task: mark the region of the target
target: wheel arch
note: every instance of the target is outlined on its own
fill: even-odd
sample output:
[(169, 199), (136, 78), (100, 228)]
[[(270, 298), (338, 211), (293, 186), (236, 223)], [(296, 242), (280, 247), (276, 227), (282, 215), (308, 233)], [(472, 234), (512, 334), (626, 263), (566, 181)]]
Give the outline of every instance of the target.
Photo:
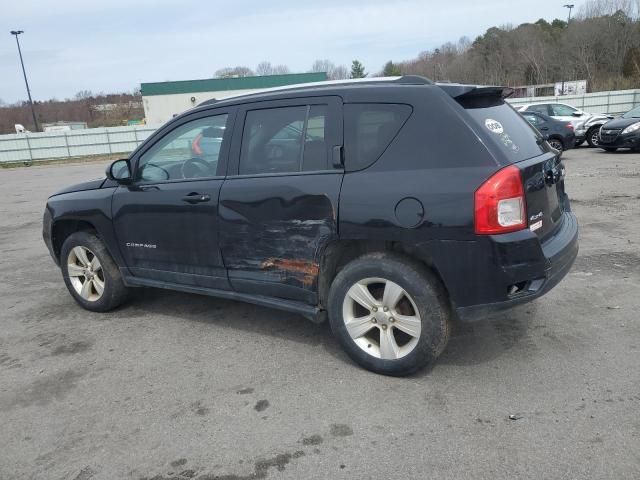
[(560, 142), (563, 146), (563, 150), (565, 147), (565, 141), (563, 137), (561, 135), (557, 134), (551, 134), (548, 136), (548, 140), (556, 140)]
[(449, 303), (450, 301), (446, 285), (440, 273), (428, 248), (423, 245), (410, 245), (402, 242), (366, 240), (336, 240), (325, 247), (319, 263), (318, 288), (318, 299), (319, 305), (323, 310), (327, 306), (330, 288), (334, 278), (348, 263), (365, 254), (379, 252), (387, 252), (396, 254), (418, 264), (432, 273), (442, 285), (445, 294)]
[(62, 246), (68, 237), (74, 233), (81, 231), (96, 234), (96, 236), (101, 237), (95, 226), (90, 221), (69, 218), (65, 218), (54, 221), (51, 228), (51, 243), (54, 254), (59, 261), (60, 258)]

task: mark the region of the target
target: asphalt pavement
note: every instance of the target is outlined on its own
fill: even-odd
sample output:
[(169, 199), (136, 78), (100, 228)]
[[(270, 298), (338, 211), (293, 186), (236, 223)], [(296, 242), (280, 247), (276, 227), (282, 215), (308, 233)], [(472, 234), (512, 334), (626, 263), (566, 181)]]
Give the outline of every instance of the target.
[(42, 213), (47, 196), (63, 186), (103, 175), (104, 163), (82, 163), (0, 169), (0, 479), (257, 479), (617, 479), (640, 479), (640, 154), (582, 148), (565, 153), (567, 189), (581, 227), (580, 254), (570, 274), (548, 296), (474, 324), (456, 325), (450, 344), (435, 367), (408, 378), (387, 378), (360, 369), (341, 351), (326, 325), (314, 325), (299, 316), (231, 301), (151, 289), (139, 289), (127, 305), (107, 315), (84, 311), (73, 302), (41, 238)]

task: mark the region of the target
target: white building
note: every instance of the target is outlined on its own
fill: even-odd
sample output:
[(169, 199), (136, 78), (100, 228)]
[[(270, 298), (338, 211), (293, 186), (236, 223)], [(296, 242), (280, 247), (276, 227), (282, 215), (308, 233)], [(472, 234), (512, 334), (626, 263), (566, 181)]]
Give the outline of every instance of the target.
[(148, 83), (141, 83), (141, 92), (147, 125), (160, 125), (177, 115), (207, 100), (225, 98), (255, 92), (267, 88), (328, 80), (325, 72), (313, 73), (289, 74), (278, 75), (224, 78)]

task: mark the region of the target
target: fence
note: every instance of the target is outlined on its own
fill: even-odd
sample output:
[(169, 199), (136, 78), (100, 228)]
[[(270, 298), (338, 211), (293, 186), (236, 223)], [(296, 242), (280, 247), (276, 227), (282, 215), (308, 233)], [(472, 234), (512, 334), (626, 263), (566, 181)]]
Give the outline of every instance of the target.
[(514, 106), (530, 103), (564, 103), (586, 111), (590, 113), (606, 113), (614, 115), (622, 114), (635, 107), (640, 105), (640, 89), (633, 90), (625, 90), (605, 92), (598, 92), (581, 95), (551, 96), (537, 97), (516, 98), (507, 100)]
[(156, 127), (144, 126), (125, 126), (121, 127), (109, 127), (59, 132), (0, 135), (0, 163), (19, 162), (28, 162), (53, 159), (63, 159), (96, 155), (127, 154), (132, 151), (156, 129)]
[[(0, 135), (0, 163), (19, 162), (28, 162), (53, 159), (62, 159), (95, 155), (127, 154), (132, 151), (157, 128), (152, 126), (123, 126), (56, 132)], [(593, 93), (582, 95), (578, 95), (518, 98), (508, 100), (514, 106), (528, 103), (541, 102), (556, 102), (565, 103), (592, 113), (620, 114), (640, 105), (640, 89)]]

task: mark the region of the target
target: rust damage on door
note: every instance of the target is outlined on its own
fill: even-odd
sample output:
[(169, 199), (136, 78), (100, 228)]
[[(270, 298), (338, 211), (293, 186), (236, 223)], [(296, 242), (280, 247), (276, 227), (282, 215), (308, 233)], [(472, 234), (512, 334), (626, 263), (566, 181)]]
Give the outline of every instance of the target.
[(268, 269), (279, 270), (298, 279), (304, 286), (312, 286), (319, 272), (319, 265), (316, 263), (302, 260), (279, 258), (270, 258), (262, 263), (262, 269)]

